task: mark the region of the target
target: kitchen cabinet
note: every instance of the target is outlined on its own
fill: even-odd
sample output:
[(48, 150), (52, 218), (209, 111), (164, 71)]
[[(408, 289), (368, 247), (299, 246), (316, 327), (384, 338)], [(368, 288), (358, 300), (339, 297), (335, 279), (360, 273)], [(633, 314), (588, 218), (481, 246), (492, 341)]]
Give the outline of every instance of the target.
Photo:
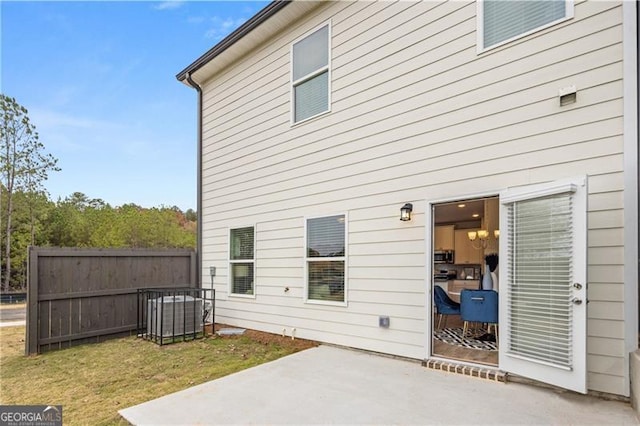
[(434, 250), (454, 250), (454, 225), (444, 225), (442, 226), (435, 226), (434, 239)]
[(455, 254), (455, 264), (483, 264), (483, 250), (474, 248), (471, 241), (468, 239), (467, 232), (470, 230), (455, 230), (454, 234)]

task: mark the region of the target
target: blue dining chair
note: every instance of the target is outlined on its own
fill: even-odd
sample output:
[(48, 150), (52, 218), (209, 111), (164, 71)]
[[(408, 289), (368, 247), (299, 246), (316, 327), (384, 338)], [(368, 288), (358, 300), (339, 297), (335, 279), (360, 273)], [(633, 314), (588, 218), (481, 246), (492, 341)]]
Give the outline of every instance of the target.
[[(443, 316), (454, 315), (461, 315), (461, 305), (458, 303), (450, 299), (445, 290), (439, 286), (435, 285), (434, 288), (434, 300), (439, 317), (438, 324), (437, 328), (440, 329), (441, 324)], [(446, 323), (447, 317), (445, 317), (444, 327), (446, 327)]]
[(460, 306), (461, 318), (464, 323), (463, 330), (463, 337), (465, 337), (468, 329), (468, 322), (484, 323), (488, 324), (488, 333), (493, 325), (497, 343), (498, 307), (498, 293), (493, 290), (476, 290), (462, 289), (460, 299)]

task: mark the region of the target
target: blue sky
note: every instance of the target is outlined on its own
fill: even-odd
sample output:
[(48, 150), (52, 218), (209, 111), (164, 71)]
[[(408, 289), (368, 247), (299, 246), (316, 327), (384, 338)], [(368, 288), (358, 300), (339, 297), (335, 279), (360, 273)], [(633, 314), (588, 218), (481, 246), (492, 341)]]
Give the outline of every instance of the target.
[(141, 2), (52, 2), (1, 1), (1, 43), (0, 86), (2, 93), (15, 98), (29, 110), (29, 116), (48, 152), (58, 158), (62, 170), (51, 174), (45, 186), (53, 200), (66, 197), (76, 191), (84, 193), (91, 198), (100, 198), (114, 206), (132, 202), (146, 207), (175, 205), (183, 209), (196, 208), (196, 92), (176, 80), (175, 75), (262, 8), (269, 2), (207, 2), (203, 1)]

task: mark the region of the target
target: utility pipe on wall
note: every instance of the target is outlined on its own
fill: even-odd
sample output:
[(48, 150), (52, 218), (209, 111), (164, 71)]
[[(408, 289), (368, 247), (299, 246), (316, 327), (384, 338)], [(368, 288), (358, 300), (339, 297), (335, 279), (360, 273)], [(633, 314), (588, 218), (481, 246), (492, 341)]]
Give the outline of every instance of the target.
[(185, 80), (197, 91), (198, 95), (197, 110), (198, 108), (197, 119), (197, 208), (197, 233), (196, 260), (198, 272), (196, 276), (196, 287), (202, 288), (202, 236), (203, 232), (202, 221), (203, 214), (202, 209), (202, 160), (203, 142), (202, 119), (203, 93), (201, 86), (192, 79), (190, 73), (186, 73)]

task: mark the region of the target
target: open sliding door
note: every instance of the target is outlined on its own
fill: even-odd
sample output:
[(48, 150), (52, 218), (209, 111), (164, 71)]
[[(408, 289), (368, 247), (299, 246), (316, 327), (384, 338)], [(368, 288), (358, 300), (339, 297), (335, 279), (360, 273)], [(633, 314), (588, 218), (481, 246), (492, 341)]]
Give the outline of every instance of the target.
[(586, 177), (564, 181), (507, 190), (500, 194), (500, 334), (499, 367), (504, 371), (586, 394), (586, 284), (586, 241), (587, 229), (586, 222), (587, 196)]

